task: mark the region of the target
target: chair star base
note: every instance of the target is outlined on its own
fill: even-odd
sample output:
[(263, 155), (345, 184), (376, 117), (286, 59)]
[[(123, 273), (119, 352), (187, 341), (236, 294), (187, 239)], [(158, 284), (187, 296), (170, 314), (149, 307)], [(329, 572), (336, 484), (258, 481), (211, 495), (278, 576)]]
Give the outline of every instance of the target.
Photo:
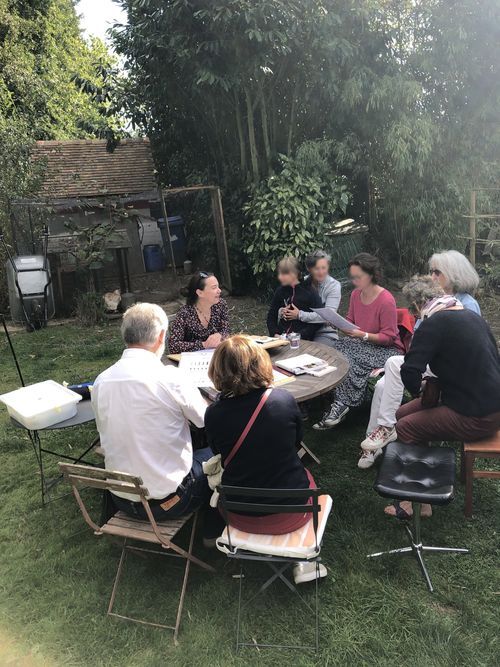
[(428, 589), (432, 593), (434, 589), (425, 564), (423, 557), (424, 552), (458, 553), (463, 554), (469, 553), (469, 550), (465, 548), (439, 547), (423, 545), (421, 539), (421, 503), (412, 502), (413, 514), (413, 532), (406, 521), (404, 525), (410, 541), (410, 546), (393, 549), (388, 551), (372, 553), (367, 556), (369, 558), (376, 558), (384, 555), (407, 554), (414, 554), (420, 567), (423, 576), (426, 582)]

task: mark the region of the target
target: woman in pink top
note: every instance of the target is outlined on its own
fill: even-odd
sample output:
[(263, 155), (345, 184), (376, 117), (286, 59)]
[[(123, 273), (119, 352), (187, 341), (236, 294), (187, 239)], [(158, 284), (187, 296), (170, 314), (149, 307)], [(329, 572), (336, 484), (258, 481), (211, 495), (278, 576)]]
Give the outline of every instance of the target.
[(388, 357), (405, 353), (400, 339), (397, 323), (397, 312), (395, 299), (390, 292), (379, 285), (381, 278), (381, 268), (379, 259), (367, 253), (359, 253), (349, 263), (350, 276), (355, 288), (351, 295), (347, 319), (359, 328), (349, 332), (345, 332), (346, 336), (335, 343), (335, 347), (349, 359), (350, 365), (348, 375), (335, 391), (335, 400), (319, 422), (312, 427), (318, 430), (324, 430), (334, 427), (344, 419), (350, 408), (361, 405), (364, 399), (370, 373), (374, 369), (383, 367)]

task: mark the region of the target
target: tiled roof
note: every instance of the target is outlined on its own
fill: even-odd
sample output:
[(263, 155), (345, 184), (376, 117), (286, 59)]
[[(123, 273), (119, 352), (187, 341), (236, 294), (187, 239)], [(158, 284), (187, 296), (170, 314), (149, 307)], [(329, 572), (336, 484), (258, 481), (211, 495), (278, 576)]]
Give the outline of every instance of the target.
[(43, 182), (39, 194), (51, 198), (70, 198), (91, 197), (107, 195), (126, 195), (154, 191), (157, 187), (150, 144), (148, 139), (122, 139), (112, 153), (106, 150), (107, 141), (100, 140), (37, 141), (33, 148), (32, 155), (33, 160), (46, 159), (47, 164)]

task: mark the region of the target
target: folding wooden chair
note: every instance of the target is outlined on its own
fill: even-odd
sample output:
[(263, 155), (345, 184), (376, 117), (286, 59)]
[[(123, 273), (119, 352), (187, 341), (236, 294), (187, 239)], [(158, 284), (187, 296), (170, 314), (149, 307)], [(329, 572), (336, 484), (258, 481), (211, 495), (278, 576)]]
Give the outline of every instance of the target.
[[(276, 489), (246, 488), (220, 485), (218, 489), (220, 496), (219, 504), (227, 525), (222, 535), (217, 540), (217, 548), (229, 557), (240, 561), (239, 591), (236, 636), (236, 650), (244, 646), (319, 650), (319, 598), (318, 589), (321, 543), (332, 504), (331, 498), (317, 489)], [(314, 645), (297, 646), (240, 641), (240, 632), (242, 609), (271, 585), (274, 581), (281, 581), (288, 589), (296, 594), (314, 616)], [(273, 514), (306, 513), (310, 514), (310, 521), (303, 527), (291, 533), (275, 536), (259, 535), (244, 532), (230, 526), (228, 515), (231, 511), (246, 514)], [(274, 572), (262, 585), (256, 594), (242, 604), (243, 568), (243, 561), (254, 561), (265, 562)], [(314, 563), (316, 568), (315, 577), (315, 597), (314, 608), (303, 598), (292, 581), (285, 575), (286, 571), (298, 563)], [(268, 500), (286, 499), (293, 499), (297, 504), (270, 504)], [(256, 502), (239, 502), (238, 497), (254, 498)], [(310, 497), (313, 502), (305, 505)]]
[[(58, 463), (65, 479), (71, 484), (74, 496), (85, 520), (96, 536), (109, 535), (124, 539), (120, 558), (107, 611), (108, 615), (146, 625), (174, 630), (174, 642), (177, 643), (178, 634), (191, 563), (195, 563), (204, 569), (213, 572), (214, 568), (194, 556), (192, 552), (197, 521), (197, 513), (184, 516), (174, 520), (156, 522), (147, 499), (148, 491), (143, 485), (141, 478), (130, 474), (74, 464)], [(127, 551), (133, 551), (182, 558), (186, 560), (181, 591), (177, 611), (175, 625), (171, 626), (122, 615), (113, 611), (115, 599)], [(106, 491), (118, 491), (137, 496), (137, 502), (141, 502), (147, 515), (147, 520), (135, 519), (120, 511), (100, 527), (92, 520), (78, 489), (83, 487), (97, 488)], [(187, 551), (172, 541), (179, 532), (192, 518), (192, 527)], [(161, 550), (144, 548), (128, 544), (128, 540), (143, 542), (159, 545)]]

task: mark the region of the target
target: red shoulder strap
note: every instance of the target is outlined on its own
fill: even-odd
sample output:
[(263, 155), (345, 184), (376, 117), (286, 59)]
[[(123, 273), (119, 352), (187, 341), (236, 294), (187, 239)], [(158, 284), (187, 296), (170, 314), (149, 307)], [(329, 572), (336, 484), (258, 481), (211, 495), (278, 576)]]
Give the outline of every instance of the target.
[(248, 422), (233, 448), (229, 454), (226, 458), (224, 462), (224, 467), (226, 468), (234, 457), (243, 443), (255, 421), (260, 412), (268, 398), (273, 388), (268, 388), (263, 394), (259, 402), (251, 416)]

